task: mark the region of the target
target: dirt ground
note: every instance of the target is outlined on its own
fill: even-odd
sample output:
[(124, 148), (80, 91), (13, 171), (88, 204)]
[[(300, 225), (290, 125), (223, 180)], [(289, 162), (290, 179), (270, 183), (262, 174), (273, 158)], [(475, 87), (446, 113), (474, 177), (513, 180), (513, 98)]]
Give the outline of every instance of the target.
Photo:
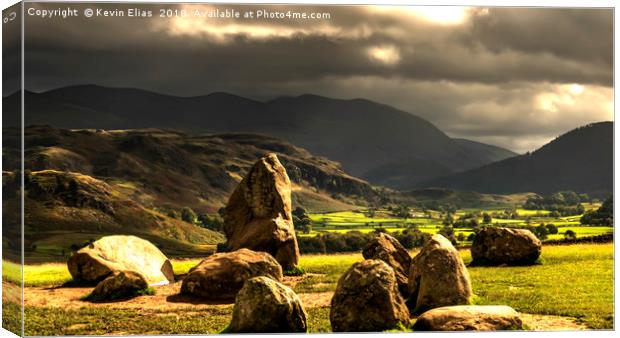
[[(142, 296), (127, 300), (114, 302), (95, 303), (79, 299), (92, 291), (93, 287), (27, 287), (25, 295), (25, 306), (45, 307), (78, 308), (86, 306), (93, 307), (106, 307), (120, 309), (134, 309), (147, 308), (152, 310), (191, 309), (214, 307), (225, 307), (232, 306), (232, 302), (223, 303), (204, 301), (191, 297), (180, 295), (181, 282), (176, 282), (168, 285), (153, 287), (157, 293), (152, 296)], [(329, 306), (333, 292), (325, 292), (323, 293), (301, 293), (299, 296), (303, 304), (308, 308)], [(286, 284), (293, 284), (288, 281)]]
[[(92, 307), (106, 307), (120, 309), (137, 309), (164, 310), (168, 312), (178, 311), (182, 312), (204, 308), (221, 307), (232, 307), (233, 303), (218, 303), (203, 301), (190, 297), (179, 295), (181, 283), (178, 282), (164, 286), (155, 287), (156, 294), (152, 296), (143, 296), (124, 301), (101, 303), (92, 303), (79, 299), (91, 291), (93, 287), (27, 287), (25, 294), (25, 305), (36, 307), (57, 307), (67, 309), (71, 308)], [(577, 322), (574, 318), (521, 313), (522, 321), (531, 329), (539, 331), (573, 330), (586, 330), (586, 326)], [(329, 307), (333, 292), (322, 292), (320, 293), (300, 293), (299, 297), (306, 308)], [(294, 277), (287, 277), (285, 284), (292, 286), (299, 281)]]

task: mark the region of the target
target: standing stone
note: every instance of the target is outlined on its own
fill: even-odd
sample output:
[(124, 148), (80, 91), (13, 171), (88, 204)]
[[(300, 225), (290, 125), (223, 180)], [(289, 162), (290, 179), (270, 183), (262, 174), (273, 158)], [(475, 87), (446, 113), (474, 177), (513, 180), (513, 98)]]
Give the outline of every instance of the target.
[(246, 281), (243, 287), (237, 295), (233, 311), (232, 320), (229, 328), (231, 332), (242, 333), (284, 333), (307, 332), (308, 327), (306, 319), (307, 315), (298, 296), (288, 287), (267, 277), (256, 277)]
[(484, 227), (477, 233), (475, 238), (471, 247), (472, 260), (472, 265), (500, 265), (504, 264), (511, 265), (526, 265), (533, 264), (539, 257), (541, 253), (541, 242), (531, 231), (524, 229), (515, 229), (496, 227)]
[(164, 285), (174, 281), (173, 267), (167, 257), (154, 245), (148, 241), (134, 236), (115, 235), (103, 237), (76, 252), (68, 261), (68, 268), (73, 279), (92, 282), (99, 282), (115, 271), (134, 271), (143, 276), (150, 285)]
[(191, 269), (183, 280), (181, 288), (181, 293), (194, 295), (205, 299), (216, 300), (233, 300), (237, 294), (247, 280), (254, 277), (265, 276), (278, 281), (283, 279), (282, 268), (272, 256), (264, 252), (256, 252), (246, 249), (241, 249), (233, 252), (221, 253), (215, 254), (207, 258)]
[(468, 331), (472, 330), (479, 331), (512, 330), (519, 330), (524, 328), (523, 323), (518, 313), (512, 308), (508, 306), (499, 306), (490, 305), (486, 306), (455, 306), (443, 307), (430, 310), (418, 317), (413, 327), (414, 331)]
[(109, 276), (97, 284), (95, 288), (88, 297), (89, 300), (112, 300), (129, 298), (135, 296), (138, 291), (148, 288), (148, 284), (142, 275), (133, 271), (115, 271)]
[(396, 328), (400, 325), (409, 326), (409, 312), (405, 303), (398, 290), (398, 283), (393, 269), (382, 260), (365, 260), (355, 264), (339, 279), (336, 290), (331, 302), (330, 317), (333, 332), (377, 332)]
[(420, 253), (413, 259), (409, 277), (409, 288), (410, 292), (409, 305), (413, 307), (413, 313), (418, 314), (430, 309), (444, 306), (469, 304), (473, 294), (469, 274), (466, 267), (461, 258), (459, 253), (447, 239), (441, 235), (437, 234), (432, 237), (424, 246)]
[(362, 254), (365, 259), (376, 259), (384, 261), (394, 270), (401, 294), (404, 295), (408, 295), (408, 275), (411, 263), (411, 258), (407, 250), (393, 237), (385, 233), (381, 233), (376, 237), (363, 249)]
[(291, 213), (291, 184), (285, 169), (281, 164), (275, 154), (270, 154), (260, 159), (253, 167), (248, 174), (239, 184), (231, 196), (225, 210), (224, 223), (224, 229), (227, 239), (227, 250), (232, 251), (242, 248), (267, 252), (274, 256), (284, 269), (288, 270), (296, 267), (299, 259), (299, 251)]

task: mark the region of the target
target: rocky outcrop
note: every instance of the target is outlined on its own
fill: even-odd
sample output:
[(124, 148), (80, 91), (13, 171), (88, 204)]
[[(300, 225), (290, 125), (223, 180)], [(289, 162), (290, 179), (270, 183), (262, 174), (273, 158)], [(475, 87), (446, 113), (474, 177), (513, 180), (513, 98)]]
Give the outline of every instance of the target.
[(539, 257), (541, 253), (541, 242), (531, 231), (524, 229), (515, 229), (496, 227), (485, 227), (478, 232), (471, 247), (472, 260), (472, 265), (500, 265), (504, 264), (511, 265), (526, 265), (533, 264)]
[(514, 330), (523, 329), (523, 323), (517, 312), (512, 308), (508, 306), (450, 306), (429, 310), (418, 317), (413, 327), (415, 331), (462, 331), (469, 330), (484, 331), (507, 330)]
[(347, 196), (359, 196), (370, 201), (378, 200), (378, 194), (368, 182), (349, 175), (343, 171), (341, 167), (335, 163), (326, 163), (322, 166), (317, 166), (312, 163), (290, 156), (284, 155), (278, 156), (285, 168), (291, 181), (298, 184), (305, 184), (305, 182), (312, 182), (312, 186), (322, 191), (326, 191), (333, 195), (340, 194)]
[(115, 235), (103, 237), (76, 252), (69, 260), (67, 264), (70, 273), (75, 280), (94, 282), (100, 281), (116, 271), (133, 271), (142, 275), (149, 285), (164, 285), (174, 281), (173, 267), (167, 257), (154, 245), (148, 241), (134, 236)]
[(394, 270), (401, 294), (408, 295), (408, 275), (411, 263), (411, 258), (408, 252), (398, 241), (398, 240), (389, 235), (384, 233), (381, 233), (376, 237), (363, 249), (362, 254), (365, 259), (378, 259), (384, 261)]
[(188, 294), (211, 300), (233, 300), (237, 294), (247, 280), (254, 277), (265, 276), (273, 279), (277, 281), (281, 281), (283, 277), (281, 267), (275, 259), (267, 253), (261, 252), (257, 252), (246, 249), (241, 249), (236, 251), (227, 253), (218, 253), (213, 255), (202, 261), (196, 266), (191, 269), (183, 280), (181, 288), (181, 293)]
[(291, 214), (291, 184), (286, 171), (275, 154), (269, 154), (258, 161), (237, 187), (231, 196), (225, 210), (224, 229), (227, 239), (227, 250), (232, 251), (244, 248), (271, 253), (286, 271), (297, 266), (299, 256), (299, 251)]
[(405, 303), (398, 290), (398, 283), (393, 269), (382, 260), (365, 260), (355, 264), (339, 279), (336, 290), (331, 302), (330, 317), (333, 332), (377, 332), (396, 328), (400, 325), (409, 326), (409, 312)]
[(306, 332), (308, 328), (306, 319), (307, 315), (298, 296), (288, 287), (267, 277), (256, 277), (246, 281), (243, 287), (237, 295), (229, 328), (230, 332), (243, 333), (277, 333)]
[(461, 258), (459, 253), (447, 239), (441, 235), (437, 234), (432, 237), (424, 246), (418, 255), (413, 259), (409, 276), (409, 306), (413, 308), (413, 313), (420, 313), (433, 308), (454, 305), (464, 305), (469, 303), (473, 294), (469, 274), (466, 267)]
[(109, 276), (97, 284), (95, 288), (87, 298), (89, 300), (99, 301), (124, 299), (134, 297), (138, 291), (148, 288), (148, 284), (144, 277), (138, 273), (131, 271), (115, 271)]

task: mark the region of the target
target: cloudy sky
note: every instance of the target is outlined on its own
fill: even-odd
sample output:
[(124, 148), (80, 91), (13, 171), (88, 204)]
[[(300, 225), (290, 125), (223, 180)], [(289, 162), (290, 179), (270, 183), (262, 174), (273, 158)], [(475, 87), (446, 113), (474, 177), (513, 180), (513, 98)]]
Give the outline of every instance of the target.
[[(427, 119), (451, 136), (467, 138), (502, 146), (518, 152), (533, 150), (564, 132), (586, 123), (613, 119), (613, 11), (606, 9), (513, 8), (342, 6), (334, 7), (282, 6), (183, 5), (164, 7), (186, 11), (186, 18), (159, 18), (160, 5), (97, 5), (92, 8), (118, 9), (139, 8), (153, 11), (153, 18), (85, 18), (82, 13), (87, 6), (71, 5), (80, 12), (80, 17), (67, 19), (26, 16), (26, 46), (25, 65), (28, 90), (41, 91), (73, 84), (95, 84), (119, 87), (134, 87), (182, 96), (191, 96), (223, 91), (265, 101), (278, 96), (310, 93), (339, 98), (365, 98), (394, 106)], [(276, 19), (230, 19), (194, 17), (196, 9), (202, 13), (233, 8), (241, 12), (260, 10), (329, 13), (330, 19), (314, 20)], [(45, 4), (34, 8), (57, 9), (67, 5)]]

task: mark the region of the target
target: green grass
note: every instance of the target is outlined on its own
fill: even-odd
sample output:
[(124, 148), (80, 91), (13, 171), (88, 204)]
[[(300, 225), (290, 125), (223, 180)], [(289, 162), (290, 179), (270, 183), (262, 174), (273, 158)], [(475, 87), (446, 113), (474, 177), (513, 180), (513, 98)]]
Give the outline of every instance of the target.
[[(326, 233), (346, 233), (352, 231), (358, 231), (362, 233), (370, 233), (380, 228), (390, 232), (404, 231), (407, 227), (415, 225), (420, 231), (435, 234), (443, 227), (442, 218), (438, 212), (428, 211), (433, 217), (424, 216), (421, 212), (412, 212), (418, 216), (405, 219), (392, 216), (385, 210), (379, 210), (374, 217), (367, 217), (363, 211), (343, 211), (308, 215), (313, 222), (311, 231), (305, 234), (299, 233), (299, 237), (311, 237)], [(508, 219), (492, 218), (491, 224), (502, 226), (520, 227), (529, 225), (536, 226), (542, 223), (547, 224), (552, 223), (560, 228), (560, 234), (550, 235), (547, 239), (562, 239), (564, 232), (569, 229), (574, 230), (578, 238), (582, 237), (599, 235), (609, 232), (613, 232), (613, 227), (587, 226), (581, 226), (580, 221), (581, 215), (555, 218), (549, 217), (550, 211), (546, 210), (533, 210), (517, 209), (520, 216), (516, 219)], [(467, 213), (502, 212), (503, 209), (471, 209), (460, 209), (454, 214), (457, 218)], [(463, 228), (455, 228), (456, 235), (462, 233), (467, 237), (473, 229)], [(588, 204), (585, 208), (592, 208), (596, 204)], [(482, 218), (478, 218), (478, 222), (482, 225)]]
[[(469, 268), (477, 304), (503, 304), (511, 306), (521, 312), (575, 317), (592, 328), (613, 328), (613, 244), (575, 244), (577, 245), (543, 246), (542, 265), (523, 267), (475, 267)], [(26, 335), (130, 334), (171, 334), (218, 333), (229, 324), (231, 308), (217, 307), (197, 310), (181, 316), (178, 312), (143, 309), (139, 311), (101, 308), (64, 309), (36, 308), (27, 307), (26, 312)], [(326, 255), (302, 255), (299, 266), (306, 271), (305, 278), (294, 287), (295, 292), (311, 293), (333, 291), (340, 276), (354, 263), (362, 260), (361, 253)], [(55, 264), (26, 266), (26, 285), (35, 285), (43, 282), (55, 285), (64, 283), (68, 275), (65, 265)], [(307, 309), (310, 332), (329, 332), (329, 307)], [(185, 273), (201, 259), (173, 260), (174, 273)], [(461, 254), (465, 262), (469, 262), (471, 258), (468, 250), (462, 250)], [(2, 266), (16, 271), (10, 263), (4, 262)], [(47, 272), (51, 275), (42, 279)]]
[(305, 274), (306, 273), (305, 269), (299, 266), (293, 268), (288, 270), (284, 270), (283, 273), (284, 276), (301, 276)]
[[(24, 286), (39, 286), (60, 285), (72, 280), (66, 264), (58, 263), (44, 263), (46, 264), (26, 265), (24, 267)], [(21, 284), (21, 272), (20, 265), (15, 263), (3, 260), (2, 262), (3, 280), (9, 281), (17, 284)]]
[(569, 226), (558, 226), (558, 234), (554, 234), (548, 235), (548, 239), (563, 239), (564, 235), (567, 230), (571, 230), (575, 232), (577, 238), (593, 236), (600, 235), (614, 231), (614, 227), (598, 226), (573, 226), (567, 225)]
[(3, 299), (2, 306), (2, 327), (7, 330), (19, 336), (21, 335), (22, 323), (22, 316), (21, 306), (12, 302), (4, 301)]
[(308, 332), (312, 333), (327, 333), (331, 332), (331, 326), (329, 318), (330, 308), (328, 307), (321, 307), (319, 308), (314, 308), (306, 309), (307, 315)]
[(350, 266), (356, 262), (363, 260), (361, 253), (356, 253), (352, 254), (316, 255), (303, 255), (300, 260), (299, 265), (307, 272), (308, 276), (294, 287), (294, 291), (299, 293), (304, 292), (316, 292), (333, 291), (339, 278)]
[[(613, 244), (593, 245), (549, 246), (543, 248), (542, 260), (544, 264), (527, 267), (474, 267), (469, 269), (475, 293), (480, 304), (508, 304), (520, 312), (576, 317), (593, 329), (613, 328)], [(471, 260), (468, 251), (464, 251), (463, 255), (466, 262)]]
[(173, 270), (175, 274), (183, 274), (188, 273), (190, 269), (199, 264), (203, 259), (201, 258), (197, 258), (195, 259), (187, 259), (177, 260), (175, 259), (171, 260), (172, 266), (173, 266)]
[(141, 335), (164, 334), (170, 335), (175, 334), (214, 334), (225, 328), (230, 320), (232, 307), (219, 307), (194, 309), (190, 312), (178, 313), (171, 311), (141, 311), (130, 309), (124, 310), (99, 307), (86, 307), (78, 309), (37, 308), (28, 306), (25, 311), (25, 334), (29, 336), (68, 335)]
[[(67, 268), (67, 265), (63, 263), (43, 263), (45, 264), (24, 265), (24, 286), (58, 286), (73, 280)], [(12, 262), (2, 260), (2, 271), (3, 280), (9, 281), (13, 283), (21, 284), (21, 272), (20, 265)], [(182, 274), (186, 273), (193, 267), (199, 263), (202, 259), (181, 259), (179, 260), (172, 260), (173, 269), (176, 274)]]
[(21, 264), (15, 263), (10, 261), (2, 260), (2, 277), (3, 281), (7, 281), (21, 286), (22, 274), (22, 269)]
[(534, 216), (541, 215), (541, 216), (550, 214), (550, 211), (546, 210), (533, 210), (523, 209), (521, 208), (516, 210), (518, 215), (521, 216)]
[[(503, 304), (511, 306), (520, 312), (576, 317), (592, 328), (613, 328), (613, 244), (581, 244), (576, 245), (548, 246), (543, 247), (542, 260), (543, 264), (524, 267), (475, 267), (469, 268), (473, 286), (479, 304)], [(317, 273), (297, 285), (294, 290), (298, 292), (313, 292), (334, 291), (338, 278), (354, 263), (363, 259), (361, 254), (345, 254), (343, 255), (319, 255), (303, 256), (299, 264), (310, 273)], [(472, 260), (468, 250), (461, 250), (461, 254), (466, 264)]]

